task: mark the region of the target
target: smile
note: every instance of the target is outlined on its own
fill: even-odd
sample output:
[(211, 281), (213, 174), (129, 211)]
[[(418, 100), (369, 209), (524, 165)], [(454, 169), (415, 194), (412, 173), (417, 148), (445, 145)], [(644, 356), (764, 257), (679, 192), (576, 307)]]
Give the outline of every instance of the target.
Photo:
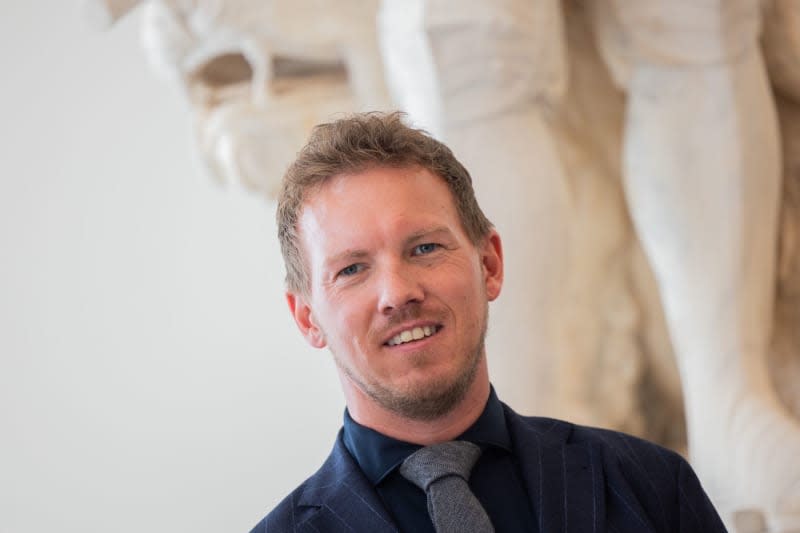
[(423, 326), (421, 327), (416, 327), (400, 332), (385, 343), (389, 346), (394, 346), (422, 339), (430, 336), (439, 331), (440, 326)]

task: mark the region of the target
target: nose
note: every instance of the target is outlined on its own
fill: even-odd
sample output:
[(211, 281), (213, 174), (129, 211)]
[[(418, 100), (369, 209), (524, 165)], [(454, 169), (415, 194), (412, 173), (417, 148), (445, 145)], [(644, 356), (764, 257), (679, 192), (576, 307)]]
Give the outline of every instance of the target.
[(379, 278), (379, 295), (378, 306), (381, 313), (388, 314), (409, 304), (420, 303), (424, 300), (425, 294), (419, 275), (411, 265), (390, 265), (383, 269)]

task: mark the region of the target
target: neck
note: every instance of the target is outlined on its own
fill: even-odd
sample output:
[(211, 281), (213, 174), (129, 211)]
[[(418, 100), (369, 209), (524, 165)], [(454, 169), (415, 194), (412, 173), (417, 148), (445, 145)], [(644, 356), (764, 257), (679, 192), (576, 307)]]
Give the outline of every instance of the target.
[(342, 377), (346, 402), (351, 417), (360, 424), (392, 438), (425, 446), (452, 440), (464, 432), (479, 418), (485, 407), (490, 391), (488, 372), (484, 357), (477, 370), (475, 378), (462, 399), (451, 411), (442, 416), (432, 420), (422, 420), (410, 419), (386, 409), (364, 393), (345, 376)]

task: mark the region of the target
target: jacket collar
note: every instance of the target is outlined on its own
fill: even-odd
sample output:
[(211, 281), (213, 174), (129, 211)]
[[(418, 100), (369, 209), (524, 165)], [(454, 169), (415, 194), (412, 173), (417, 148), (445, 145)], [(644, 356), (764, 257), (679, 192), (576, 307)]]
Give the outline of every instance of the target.
[[(567, 423), (545, 418), (521, 417), (504, 405), (508, 428), (540, 532), (582, 532), (601, 533), (605, 531), (605, 477), (601, 452), (590, 442), (569, 442), (574, 427)], [(308, 518), (297, 526), (297, 532), (325, 531), (333, 533), (347, 531), (367, 531), (379, 533), (396, 533), (397, 529), (376, 492), (346, 449), (340, 432), (332, 452), (321, 468), (306, 484), (296, 500), (297, 507), (316, 508)]]
[(297, 529), (299, 533), (324, 531), (333, 533), (359, 531), (367, 531), (379, 533), (397, 533), (397, 529), (372, 485), (365, 477), (344, 445), (340, 431), (332, 452), (318, 472), (307, 482), (303, 491), (298, 497), (296, 503), (298, 507), (317, 507), (316, 511), (305, 522), (298, 524)]

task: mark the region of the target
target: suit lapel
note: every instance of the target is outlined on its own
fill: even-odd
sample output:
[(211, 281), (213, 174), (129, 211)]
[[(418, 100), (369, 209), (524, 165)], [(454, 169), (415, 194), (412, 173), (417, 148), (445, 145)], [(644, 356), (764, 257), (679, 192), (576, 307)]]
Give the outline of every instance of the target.
[(516, 454), (519, 459), (523, 478), (530, 497), (540, 533), (561, 532), (600, 533), (606, 531), (604, 473), (599, 452), (589, 443), (569, 443), (568, 438), (572, 429), (571, 425), (556, 420), (521, 417), (506, 407), (506, 417)]
[[(509, 431), (540, 533), (565, 532), (588, 533), (602, 533), (606, 531), (606, 475), (600, 451), (590, 442), (569, 443), (573, 425), (551, 419), (522, 417), (504, 405)], [(301, 495), (297, 498), (295, 512), (304, 519), (295, 525), (295, 530), (302, 533), (321, 532), (329, 533), (369, 531), (379, 533), (397, 533), (397, 529), (374, 489), (346, 450), (340, 435), (332, 452), (323, 466), (307, 483)]]
[(379, 533), (397, 533), (397, 529), (385, 509), (374, 488), (365, 477), (344, 446), (340, 434), (332, 451), (326, 462), (310, 480), (297, 502), (297, 507), (314, 507), (318, 509), (296, 527), (297, 532), (340, 532), (367, 531)]

